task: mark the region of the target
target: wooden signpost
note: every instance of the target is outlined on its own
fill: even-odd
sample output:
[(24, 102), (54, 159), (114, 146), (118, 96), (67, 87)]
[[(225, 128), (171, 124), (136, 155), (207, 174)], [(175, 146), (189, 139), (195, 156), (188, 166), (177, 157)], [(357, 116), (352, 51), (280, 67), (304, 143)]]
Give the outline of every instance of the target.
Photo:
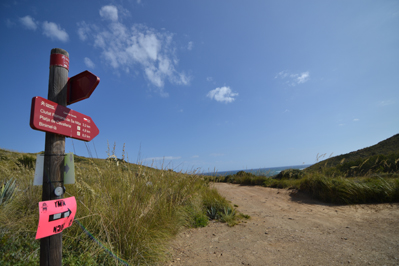
[[(65, 50), (58, 48), (51, 49), (50, 62), (50, 68), (48, 92), (48, 99), (37, 97), (32, 98), (32, 103), (30, 124), (33, 129), (46, 132), (43, 177), (42, 208), (43, 202), (62, 199), (65, 191), (63, 179), (64, 173), (65, 136), (82, 140), (89, 141), (99, 134), (99, 130), (90, 117), (67, 108), (66, 105), (88, 98), (99, 83), (99, 78), (87, 71), (77, 75), (68, 80), (69, 64), (69, 54)], [(60, 226), (60, 230), (53, 230), (56, 234), (45, 237), (40, 239), (40, 266), (62, 266), (62, 231)], [(67, 219), (64, 212), (61, 217)]]

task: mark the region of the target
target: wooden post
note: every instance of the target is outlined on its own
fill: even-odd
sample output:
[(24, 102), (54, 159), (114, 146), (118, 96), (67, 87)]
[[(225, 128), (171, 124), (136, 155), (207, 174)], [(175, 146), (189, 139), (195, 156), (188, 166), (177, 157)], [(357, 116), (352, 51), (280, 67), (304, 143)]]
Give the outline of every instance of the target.
[[(65, 137), (60, 135), (46, 132), (45, 143), (45, 149), (44, 170), (43, 183), (42, 200), (44, 201), (58, 199), (62, 198), (62, 195), (58, 197), (54, 194), (54, 189), (57, 187), (63, 187), (64, 162), (65, 144)], [(60, 105), (65, 106), (67, 105), (67, 86), (69, 66), (69, 54), (65, 50), (58, 48), (51, 49), (50, 62), (50, 69), (48, 93), (48, 100), (52, 101)], [(43, 238), (40, 241), (40, 266), (62, 266), (62, 233), (58, 234)]]

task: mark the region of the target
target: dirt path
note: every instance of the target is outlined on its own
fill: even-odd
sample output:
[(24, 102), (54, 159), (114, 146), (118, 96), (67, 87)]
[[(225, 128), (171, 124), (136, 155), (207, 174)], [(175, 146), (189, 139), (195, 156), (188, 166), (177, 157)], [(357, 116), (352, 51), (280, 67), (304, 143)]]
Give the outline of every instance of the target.
[(214, 185), (219, 192), (234, 204), (238, 205), (238, 210), (251, 216), (251, 220), (232, 227), (219, 223), (211, 223), (208, 227), (186, 230), (178, 235), (177, 239), (172, 244), (172, 259), (167, 265), (317, 265), (399, 265), (399, 204), (360, 205), (352, 206), (336, 206), (324, 204), (310, 199), (303, 195), (290, 196), (290, 192), (286, 190), (218, 183)]

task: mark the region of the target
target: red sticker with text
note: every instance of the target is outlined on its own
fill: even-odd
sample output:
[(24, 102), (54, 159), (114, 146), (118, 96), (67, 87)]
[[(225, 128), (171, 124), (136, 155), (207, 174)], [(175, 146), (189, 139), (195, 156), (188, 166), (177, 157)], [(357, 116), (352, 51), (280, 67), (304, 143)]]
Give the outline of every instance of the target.
[(60, 233), (66, 228), (72, 225), (76, 212), (77, 206), (75, 197), (70, 197), (68, 198), (39, 202), (39, 221), (36, 239), (38, 239), (46, 237)]

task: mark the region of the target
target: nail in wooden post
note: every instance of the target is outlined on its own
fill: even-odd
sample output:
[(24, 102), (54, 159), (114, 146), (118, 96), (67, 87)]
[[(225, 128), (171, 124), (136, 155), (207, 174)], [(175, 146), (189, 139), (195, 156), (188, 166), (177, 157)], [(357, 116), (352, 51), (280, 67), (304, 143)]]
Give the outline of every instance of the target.
[[(65, 137), (60, 135), (46, 132), (45, 143), (45, 151), (44, 168), (43, 185), (42, 200), (44, 201), (62, 198), (62, 194), (59, 198), (54, 194), (54, 190), (56, 187), (63, 186), (64, 161), (65, 145)], [(50, 62), (50, 69), (48, 93), (48, 100), (52, 101), (60, 105), (65, 106), (67, 105), (67, 86), (69, 67), (69, 54), (65, 50), (58, 48), (51, 49)], [(58, 234), (43, 238), (40, 241), (40, 266), (62, 266), (62, 233)]]

